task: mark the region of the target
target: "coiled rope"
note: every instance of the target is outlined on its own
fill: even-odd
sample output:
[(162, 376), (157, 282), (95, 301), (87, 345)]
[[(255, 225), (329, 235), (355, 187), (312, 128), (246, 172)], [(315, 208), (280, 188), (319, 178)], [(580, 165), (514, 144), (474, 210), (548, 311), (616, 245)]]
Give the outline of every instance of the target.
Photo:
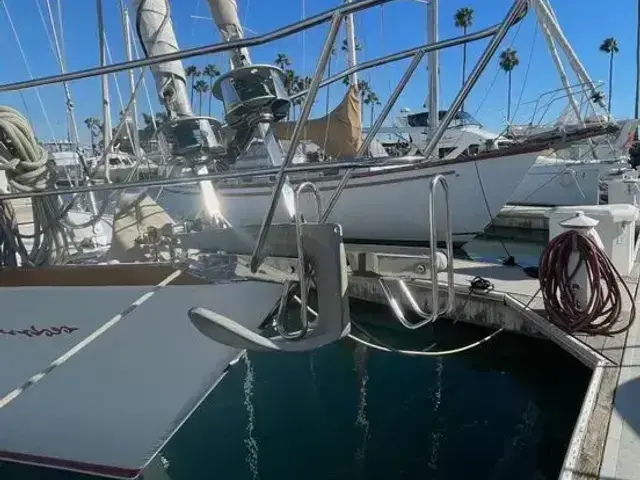
[[(0, 106), (0, 169), (5, 171), (9, 186), (13, 191), (29, 193), (55, 188), (55, 173), (48, 161), (47, 152), (39, 145), (29, 124), (19, 112), (7, 106)], [(2, 248), (16, 251), (21, 257), (23, 266), (38, 266), (49, 264), (63, 263), (69, 249), (68, 240), (60, 220), (66, 213), (59, 196), (36, 197), (32, 200), (34, 235), (19, 234), (13, 216), (9, 214), (9, 202), (2, 201), (3, 214), (0, 219), (4, 242), (10, 242)], [(22, 241), (26, 238), (33, 238), (33, 244), (29, 252)]]
[[(632, 293), (609, 258), (589, 236), (577, 230), (570, 230), (552, 239), (541, 254), (539, 265), (539, 279), (543, 298), (549, 321), (566, 331), (572, 333), (585, 333), (591, 335), (613, 335), (628, 330), (635, 319), (636, 308)], [(578, 269), (583, 266), (587, 269), (589, 294), (587, 305), (580, 307), (574, 294), (575, 285), (574, 278)], [(631, 307), (629, 317), (625, 324), (619, 326), (620, 318), (623, 312), (623, 300), (620, 283), (631, 301)], [(572, 270), (570, 259), (575, 249), (580, 259)]]

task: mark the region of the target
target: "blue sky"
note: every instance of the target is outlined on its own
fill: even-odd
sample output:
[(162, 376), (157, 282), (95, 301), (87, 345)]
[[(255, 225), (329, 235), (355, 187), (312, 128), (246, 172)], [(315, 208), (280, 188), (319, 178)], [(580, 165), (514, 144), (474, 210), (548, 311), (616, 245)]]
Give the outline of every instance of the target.
[[(607, 81), (608, 58), (597, 49), (604, 37), (615, 36), (621, 52), (616, 56), (612, 110), (616, 117), (632, 117), (635, 91), (635, 64), (636, 0), (616, 0), (610, 3), (615, 8), (601, 8), (601, 1), (551, 0), (560, 24), (579, 57), (594, 80)], [(398, 0), (356, 15), (356, 34), (363, 47), (358, 60), (370, 59), (426, 42), (426, 6), (414, 0)], [(516, 48), (521, 64), (513, 73), (515, 104), (522, 93), (521, 107), (517, 119), (524, 121), (532, 109), (525, 104), (534, 100), (542, 93), (559, 87), (560, 83), (541, 34), (536, 27), (534, 15), (531, 11), (526, 19), (511, 31), (501, 46)], [(99, 59), (95, 2), (88, 0), (49, 0), (53, 6), (59, 1), (62, 7), (66, 64), (69, 71), (98, 65)], [(32, 75), (36, 77), (60, 73), (37, 8), (38, 1), (46, 17), (46, 0), (4, 0), (23, 47)], [(341, 0), (239, 0), (240, 17), (249, 34), (266, 32), (337, 5)], [(61, 85), (41, 87), (39, 91), (48, 118), (47, 122), (34, 90), (23, 91), (24, 101), (17, 92), (1, 93), (0, 102), (17, 108), (31, 118), (40, 138), (65, 137), (67, 131), (64, 96)], [(500, 131), (506, 113), (506, 75), (498, 70), (497, 59), (493, 59), (466, 104), (466, 109), (489, 127)], [(287, 53), (293, 61), (293, 68), (300, 74), (312, 74), (327, 28), (323, 26), (252, 50), (253, 62), (272, 63), (278, 51)], [(186, 48), (217, 42), (220, 38), (212, 21), (193, 17), (210, 17), (207, 0), (175, 0), (171, 2), (174, 25), (180, 46)], [(440, 39), (449, 38), (461, 33), (452, 23), (455, 9), (465, 6), (475, 9), (473, 31), (494, 24), (502, 18), (511, 4), (511, 0), (440, 0)], [(0, 68), (0, 83), (24, 80), (29, 76), (10, 26), (5, 8), (0, 6), (0, 36), (3, 52)], [(89, 134), (82, 122), (87, 116), (101, 116), (100, 83), (98, 78), (71, 82), (71, 90), (82, 135), (86, 140)], [(441, 108), (446, 108), (460, 87), (462, 48), (458, 47), (441, 52)], [(383, 102), (408, 65), (408, 60), (363, 73)], [(104, 0), (108, 42), (114, 61), (124, 60), (122, 33), (117, 0)], [(424, 102), (427, 89), (426, 63), (418, 71), (397, 103), (395, 111), (402, 107), (419, 110)], [(225, 54), (186, 60), (201, 67), (212, 62), (224, 71), (228, 64)], [(476, 60), (486, 45), (487, 39), (467, 47), (470, 65)], [(338, 102), (345, 88), (340, 83), (330, 89), (331, 108)], [(115, 118), (120, 108), (113, 78), (110, 78), (112, 108)], [(322, 92), (314, 108), (314, 115), (324, 114), (326, 93)], [(126, 103), (128, 99), (128, 89), (125, 77), (121, 75), (118, 80)], [(333, 61), (332, 68), (334, 72), (345, 67), (340, 52)], [(141, 111), (149, 111), (145, 94), (138, 96)], [(221, 107), (215, 102), (212, 114), (220, 117)], [(150, 93), (155, 109), (159, 109), (153, 89)], [(131, 0), (124, 3), (131, 8)]]

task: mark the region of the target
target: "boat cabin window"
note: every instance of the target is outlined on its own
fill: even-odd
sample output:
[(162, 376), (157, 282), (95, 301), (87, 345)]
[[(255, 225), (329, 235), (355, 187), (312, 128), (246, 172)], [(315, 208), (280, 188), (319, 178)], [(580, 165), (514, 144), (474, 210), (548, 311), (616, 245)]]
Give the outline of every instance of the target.
[[(466, 112), (460, 111), (455, 114), (450, 126), (451, 127), (458, 127), (472, 125), (481, 126), (480, 122), (478, 121), (472, 116)], [(428, 127), (429, 125), (428, 118), (430, 113), (426, 112), (422, 112), (406, 116), (409, 127)], [(439, 113), (439, 119), (442, 120), (447, 112), (442, 109)]]
[(440, 158), (444, 158), (456, 149), (456, 147), (447, 147), (443, 148), (440, 148), (439, 151), (439, 156)]
[(462, 154), (463, 156), (467, 155), (475, 155), (479, 153), (480, 146), (477, 144), (472, 144), (467, 147)]

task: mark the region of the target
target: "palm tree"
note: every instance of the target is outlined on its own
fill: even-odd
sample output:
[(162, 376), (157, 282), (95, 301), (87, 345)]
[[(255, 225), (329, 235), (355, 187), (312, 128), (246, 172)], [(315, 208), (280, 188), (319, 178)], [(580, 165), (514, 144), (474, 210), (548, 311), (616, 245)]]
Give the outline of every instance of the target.
[(286, 71), (288, 66), (292, 65), (291, 61), (288, 56), (284, 53), (278, 53), (275, 60), (274, 64), (280, 68), (281, 70)]
[[(216, 65), (212, 64), (209, 64), (204, 68), (203, 75), (209, 78), (209, 91), (212, 91), (213, 83), (214, 83), (214, 79), (221, 75), (221, 73), (218, 69)], [(211, 107), (212, 95), (208, 95), (208, 116), (211, 116)]]
[[(365, 102), (367, 97), (372, 90), (368, 82), (363, 80), (359, 80), (358, 83), (357, 88), (361, 103), (369, 104), (371, 102)], [(364, 124), (364, 111), (365, 110), (361, 109), (361, 120)]]
[(199, 98), (198, 111), (198, 115), (202, 115), (202, 97), (203, 93), (205, 93), (209, 91), (209, 85), (206, 81), (202, 80), (197, 80), (193, 86), (193, 90), (198, 93)]
[(191, 107), (193, 108), (193, 98), (194, 92), (195, 78), (200, 76), (201, 72), (194, 65), (190, 65), (185, 68), (185, 73), (190, 82), (190, 89), (191, 93), (190, 98)]
[[(341, 46), (341, 50), (346, 53), (349, 51), (349, 47), (347, 39), (344, 39)], [(355, 50), (356, 52), (361, 51), (361, 45), (356, 39), (355, 44)]]
[(368, 82), (363, 80), (359, 80), (358, 82), (358, 86), (357, 87), (361, 98), (364, 98), (369, 91), (371, 90), (370, 86)]
[(507, 117), (507, 122), (510, 122), (511, 118), (511, 106), (512, 84), (512, 72), (515, 67), (519, 65), (519, 59), (517, 55), (517, 51), (511, 48), (508, 48), (500, 54), (500, 67), (507, 73), (508, 77), (508, 94)]
[(364, 98), (363, 103), (366, 105), (370, 105), (370, 126), (373, 126), (374, 112), (375, 106), (381, 105), (378, 97), (376, 93), (369, 87)]
[[(344, 39), (341, 46), (341, 51), (344, 52), (348, 54), (349, 50), (349, 47), (347, 39)], [(346, 76), (348, 77), (344, 77), (342, 81), (344, 85), (348, 87), (350, 84), (350, 80), (351, 76)], [(355, 48), (354, 48), (356, 52), (361, 51), (361, 45), (356, 39), (355, 44)]]
[[(459, 9), (458, 9), (454, 15), (454, 21), (455, 27), (463, 29), (463, 34), (466, 35), (469, 27), (471, 27), (473, 23), (473, 9), (469, 7), (464, 7)], [(466, 79), (467, 44), (465, 42), (463, 45), (462, 75), (462, 84), (463, 86)], [(464, 111), (464, 102), (461, 107), (461, 110)]]
[(619, 51), (617, 40), (613, 37), (607, 37), (602, 43), (599, 48), (599, 50), (609, 55), (609, 71), (608, 75), (609, 81), (608, 107), (609, 113), (611, 110), (612, 85), (613, 77), (613, 65), (614, 55), (618, 53)]

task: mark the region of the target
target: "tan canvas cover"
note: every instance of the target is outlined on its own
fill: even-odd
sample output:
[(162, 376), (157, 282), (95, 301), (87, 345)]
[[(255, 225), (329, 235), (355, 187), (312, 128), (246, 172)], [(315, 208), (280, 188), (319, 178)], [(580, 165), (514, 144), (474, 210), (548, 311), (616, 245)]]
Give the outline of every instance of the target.
[[(144, 234), (148, 227), (154, 227), (160, 230), (168, 224), (174, 224), (172, 219), (147, 193), (140, 195), (123, 195), (118, 206), (118, 210), (114, 218), (113, 231), (110, 249), (108, 255), (108, 260), (112, 261), (127, 262), (146, 261), (153, 260), (155, 255), (150, 246), (138, 243), (136, 239)], [(165, 248), (160, 248), (159, 256), (164, 260), (169, 259)]]
[[(334, 158), (349, 157), (354, 157), (360, 147), (362, 139), (361, 107), (357, 87), (352, 86), (347, 91), (341, 103), (332, 111), (328, 115), (321, 118), (309, 120), (303, 133), (302, 139), (312, 141), (324, 150), (326, 154)], [(281, 140), (287, 140), (291, 138), (295, 122), (278, 122), (272, 127), (277, 138)]]

